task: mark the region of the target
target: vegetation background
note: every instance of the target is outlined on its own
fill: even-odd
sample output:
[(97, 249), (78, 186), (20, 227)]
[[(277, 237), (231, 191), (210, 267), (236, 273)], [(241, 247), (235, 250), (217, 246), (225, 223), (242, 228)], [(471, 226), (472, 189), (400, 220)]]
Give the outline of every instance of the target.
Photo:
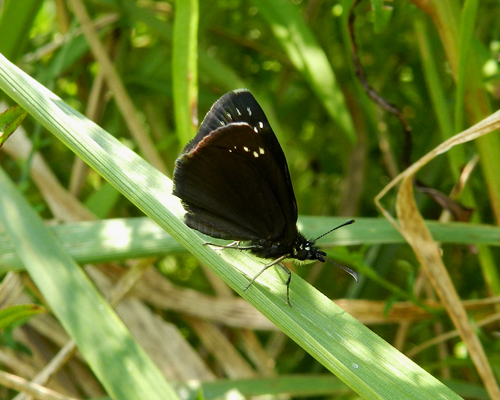
[[(321, 241), (330, 258), (359, 272), (360, 284), (331, 264), (291, 268), (314, 287), (463, 398), (497, 398), (500, 366), (498, 256), (500, 208), (500, 143), (496, 132), (455, 148), (422, 167), (417, 178), (446, 194), (459, 185), (457, 200), (474, 210), (470, 222), (452, 223), (438, 204), (420, 192), (415, 193), (418, 209), (428, 223), (430, 231), (439, 242), (449, 277), (427, 279), (413, 250), (377, 209), (374, 199), (401, 170), (404, 139), (399, 121), (369, 100), (354, 72), (347, 20), (352, 1), (187, 0), (183, 1), (79, 0), (0, 0), (0, 54), (170, 178), (176, 158), (211, 105), (226, 91), (247, 87), (263, 106), (287, 156), (299, 209), (301, 231), (312, 238), (352, 216), (358, 222)], [(154, 215), (156, 208), (137, 204), (158, 181), (139, 161), (120, 172), (138, 185), (122, 188), (93, 165), (92, 153), (82, 140), (82, 154), (42, 123), (52, 112), (40, 105), (32, 110), (8, 90), (8, 62), (1, 61), (2, 111), (18, 102), (31, 114), (0, 149), (0, 222), (6, 230), (0, 233), (0, 292), (2, 339), (0, 362), (4, 371), (25, 379), (22, 390), (42, 398), (176, 398), (238, 396), (349, 398), (422, 398), (418, 385), (456, 399), (432, 380), (414, 381), (388, 360), (395, 356), (409, 371), (415, 366), (354, 324), (295, 275), (292, 284), (292, 310), (285, 309), (282, 276), (266, 272), (260, 288), (239, 298), (223, 280), (240, 294), (246, 277), (201, 262), (142, 214)], [(496, 1), (412, 1), (395, 3), (374, 1), (357, 4), (354, 25), (360, 60), (370, 85), (401, 109), (413, 128), (412, 163), (446, 140), (490, 115), (499, 104), (500, 4)], [(86, 282), (76, 269), (52, 269), (63, 257), (52, 244), (53, 237), (104, 293), (147, 356), (99, 299), (80, 305), (78, 295), (87, 296), (88, 286), (62, 286), (66, 270), (75, 282)], [(0, 399), (22, 398), (20, 384), (11, 374), (0, 374)], [(300, 311), (324, 332), (322, 337), (294, 324)], [(376, 374), (364, 378), (362, 364), (348, 362), (357, 351)], [(366, 354), (353, 340), (363, 338), (382, 353)], [(395, 189), (381, 200), (393, 215), (397, 199)], [(20, 96), (48, 95), (17, 78), (13, 82), (34, 91)], [(91, 135), (84, 120), (73, 119), (75, 130)], [(97, 163), (130, 156), (123, 150), (102, 161), (96, 153)], [(150, 360), (177, 391), (167, 389)], [(55, 235), (37, 226), (35, 211)], [(122, 336), (129, 346), (116, 346)], [(452, 313), (466, 308), (468, 316)], [(88, 168), (74, 152), (95, 168)], [(39, 383), (52, 391), (43, 393)], [(315, 352), (306, 346), (316, 342)]]

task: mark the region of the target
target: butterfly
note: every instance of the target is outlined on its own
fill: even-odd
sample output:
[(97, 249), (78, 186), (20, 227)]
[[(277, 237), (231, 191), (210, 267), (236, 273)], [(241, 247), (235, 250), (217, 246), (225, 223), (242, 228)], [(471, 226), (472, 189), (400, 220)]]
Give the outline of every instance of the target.
[[(174, 195), (180, 198), (186, 211), (185, 222), (189, 227), (214, 238), (233, 240), (231, 244), (219, 247), (246, 250), (262, 258), (274, 260), (264, 266), (252, 279), (244, 290), (246, 291), (264, 271), (286, 259), (328, 261), (337, 264), (326, 258), (326, 253), (315, 247), (315, 241), (336, 229), (354, 222), (350, 220), (313, 240), (307, 240), (297, 229), (298, 210), (285, 155), (263, 111), (251, 93), (243, 88), (225, 94), (215, 103), (205, 117), (194, 139), (188, 143), (176, 161), (174, 173)], [(288, 306), (291, 273), (287, 266), (280, 264), (288, 275), (286, 283)], [(358, 281), (356, 273), (347, 267), (339, 266), (350, 274)], [(244, 246), (239, 242), (248, 242)]]

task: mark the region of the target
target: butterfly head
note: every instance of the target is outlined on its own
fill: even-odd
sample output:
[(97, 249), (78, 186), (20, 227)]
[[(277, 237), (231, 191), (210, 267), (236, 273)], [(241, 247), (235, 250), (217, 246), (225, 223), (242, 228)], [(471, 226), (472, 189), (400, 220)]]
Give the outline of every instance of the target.
[(315, 245), (315, 241), (305, 239), (300, 233), (297, 238), (293, 253), (291, 257), (300, 261), (311, 260), (316, 260), (324, 262), (326, 258), (326, 253), (318, 249)]
[(313, 240), (308, 240), (304, 238), (301, 234), (298, 234), (294, 249), (293, 255), (290, 257), (300, 261), (311, 260), (316, 260), (322, 262), (327, 261), (337, 266), (350, 274), (355, 280), (357, 282), (359, 281), (356, 272), (351, 269), (344, 266), (338, 264), (326, 257), (326, 253), (318, 249), (315, 245), (316, 240), (337, 229), (344, 226), (354, 223), (354, 220), (350, 220), (343, 224), (342, 224)]

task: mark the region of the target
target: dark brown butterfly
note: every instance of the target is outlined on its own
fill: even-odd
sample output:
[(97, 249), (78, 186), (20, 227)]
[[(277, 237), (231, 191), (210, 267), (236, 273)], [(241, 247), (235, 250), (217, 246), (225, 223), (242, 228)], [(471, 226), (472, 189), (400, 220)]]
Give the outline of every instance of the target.
[[(185, 221), (188, 226), (212, 237), (237, 241), (224, 247), (250, 251), (260, 257), (275, 260), (265, 266), (250, 282), (245, 290), (268, 268), (286, 259), (329, 261), (324, 252), (315, 247), (316, 239), (308, 240), (298, 232), (297, 225), (298, 211), (285, 155), (262, 109), (249, 91), (241, 89), (227, 93), (214, 104), (203, 121), (196, 136), (185, 148), (177, 160), (174, 173), (174, 195), (180, 198), (186, 211)], [(289, 287), (292, 273), (284, 265), (280, 264), (287, 273), (287, 302), (289, 306)], [(349, 273), (357, 280), (357, 274), (349, 268), (339, 266)], [(324, 234), (354, 222), (351, 220)], [(248, 242), (245, 246), (239, 245), (240, 241)]]

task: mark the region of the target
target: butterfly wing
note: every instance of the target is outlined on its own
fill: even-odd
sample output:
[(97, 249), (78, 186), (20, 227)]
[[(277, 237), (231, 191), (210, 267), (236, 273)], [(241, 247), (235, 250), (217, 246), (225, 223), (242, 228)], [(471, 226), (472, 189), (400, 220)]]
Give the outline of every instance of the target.
[(174, 176), (174, 195), (180, 197), (186, 210), (186, 224), (210, 236), (224, 239), (281, 242), (293, 242), (297, 235), (297, 208), (285, 156), (261, 108), (251, 94), (246, 89), (227, 93), (216, 102), (205, 118), (196, 136), (186, 147), (177, 161)]

